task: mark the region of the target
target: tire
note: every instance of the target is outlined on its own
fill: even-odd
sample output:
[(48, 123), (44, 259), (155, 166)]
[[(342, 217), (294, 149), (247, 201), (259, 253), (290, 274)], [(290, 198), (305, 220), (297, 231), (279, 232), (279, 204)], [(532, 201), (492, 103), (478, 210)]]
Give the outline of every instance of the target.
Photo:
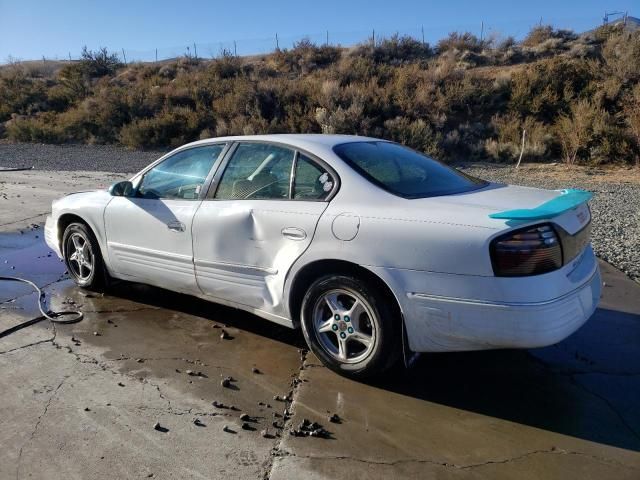
[(82, 223), (70, 223), (64, 231), (62, 244), (64, 260), (70, 276), (79, 287), (94, 290), (103, 288), (108, 283), (108, 275), (106, 271), (98, 242), (94, 234), (88, 226)]
[[(301, 321), (303, 334), (309, 347), (325, 366), (342, 375), (356, 379), (362, 379), (381, 375), (394, 366), (401, 355), (401, 338), (400, 319), (384, 293), (370, 283), (351, 276), (343, 275), (334, 276), (330, 275), (320, 278), (311, 285), (303, 300), (301, 308)], [(369, 345), (364, 341), (368, 337)]]

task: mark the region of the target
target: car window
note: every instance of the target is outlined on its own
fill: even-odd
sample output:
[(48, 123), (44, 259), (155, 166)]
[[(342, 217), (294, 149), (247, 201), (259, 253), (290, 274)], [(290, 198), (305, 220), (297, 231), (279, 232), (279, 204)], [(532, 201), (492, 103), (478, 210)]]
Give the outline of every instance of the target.
[(334, 180), (327, 170), (301, 153), (297, 160), (295, 170), (293, 198), (301, 200), (322, 200), (326, 198), (334, 187)]
[(373, 183), (392, 193), (405, 198), (419, 198), (465, 192), (486, 186), (487, 182), (477, 179), (445, 165), (429, 157), (395, 143), (379, 141), (353, 142), (338, 145), (334, 147), (334, 152), (356, 171)]
[(215, 194), (215, 199), (288, 199), (294, 155), (294, 150), (270, 144), (252, 143), (240, 143), (233, 154), (226, 167)]
[(187, 149), (177, 153), (168, 158), (145, 173), (138, 188), (137, 195), (144, 198), (165, 199), (197, 199), (203, 184), (212, 167), (224, 148), (224, 144), (217, 144)]

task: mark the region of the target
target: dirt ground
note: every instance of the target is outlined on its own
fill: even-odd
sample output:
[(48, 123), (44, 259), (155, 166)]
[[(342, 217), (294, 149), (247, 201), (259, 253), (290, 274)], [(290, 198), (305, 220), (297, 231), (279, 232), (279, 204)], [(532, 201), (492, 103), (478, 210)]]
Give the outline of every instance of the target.
[[(117, 174), (25, 172), (0, 205), (0, 274), (28, 277), (44, 288), (52, 310), (81, 309), (86, 317), (77, 324), (55, 326), (45, 321), (0, 339), (0, 478), (93, 478), (329, 479), (448, 478), (536, 479), (547, 478), (640, 479), (640, 287), (609, 265), (601, 263), (605, 284), (601, 306), (586, 326), (560, 344), (542, 349), (423, 355), (411, 369), (368, 385), (345, 379), (322, 367), (315, 357), (306, 352), (302, 335), (243, 312), (151, 287), (123, 282), (104, 295), (79, 290), (64, 276), (64, 266), (44, 245), (40, 226), (52, 200), (65, 192), (106, 185), (122, 177)], [(0, 331), (36, 315), (36, 295), (26, 286), (1, 282), (0, 287)], [(323, 425), (330, 438), (295, 437), (287, 433), (305, 419)], [(234, 377), (228, 389), (220, 384), (226, 376)], [(327, 419), (337, 412), (340, 424)], [(231, 338), (220, 338), (223, 328)]]

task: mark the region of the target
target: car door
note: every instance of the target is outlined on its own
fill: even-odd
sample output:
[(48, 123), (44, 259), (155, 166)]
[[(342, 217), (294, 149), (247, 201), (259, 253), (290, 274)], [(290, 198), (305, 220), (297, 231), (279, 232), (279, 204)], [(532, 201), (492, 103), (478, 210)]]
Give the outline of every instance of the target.
[(169, 289), (190, 293), (199, 293), (195, 279), (191, 231), (193, 216), (202, 200), (202, 189), (214, 165), (224, 148), (224, 143), (189, 148), (175, 153), (146, 171), (137, 183), (133, 197), (114, 197), (105, 209), (104, 219), (110, 268), (117, 274)]
[(212, 297), (237, 303), (273, 314), (275, 320), (284, 315), (282, 303), (283, 286), (286, 275), (293, 263), (311, 243), (318, 221), (336, 188), (336, 175), (320, 161), (281, 145), (256, 142), (242, 142), (235, 145), (219, 171), (207, 197), (196, 213), (193, 224), (194, 258), (197, 282), (203, 293)]

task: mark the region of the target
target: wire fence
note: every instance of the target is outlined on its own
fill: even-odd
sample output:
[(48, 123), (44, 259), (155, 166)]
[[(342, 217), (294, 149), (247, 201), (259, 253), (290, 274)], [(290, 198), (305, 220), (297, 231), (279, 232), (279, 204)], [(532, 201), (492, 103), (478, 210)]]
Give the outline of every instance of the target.
[[(566, 28), (577, 23), (589, 28), (596, 28), (600, 22), (594, 18), (575, 18), (569, 19), (557, 19), (553, 22), (548, 22), (541, 18), (533, 23), (530, 19), (512, 20), (508, 22), (487, 22), (479, 19), (476, 23), (468, 24), (443, 23), (436, 26), (427, 28), (419, 25), (411, 28), (395, 29), (377, 29), (334, 32), (328, 30), (295, 35), (281, 35), (276, 32), (270, 37), (234, 39), (214, 42), (192, 42), (172, 47), (163, 47), (148, 49), (133, 49), (109, 46), (109, 51), (117, 54), (124, 63), (141, 62), (159, 62), (182, 57), (205, 59), (217, 58), (223, 55), (231, 55), (242, 56), (268, 54), (278, 49), (289, 49), (302, 40), (308, 40), (317, 45), (327, 45), (347, 47), (366, 42), (376, 42), (394, 35), (407, 36), (432, 44), (445, 37), (451, 32), (469, 32), (482, 39), (511, 37), (521, 38), (533, 27), (537, 25), (553, 23), (555, 27)], [(76, 60), (80, 58), (81, 45), (76, 52), (68, 52), (68, 55), (42, 56), (43, 60)]]

